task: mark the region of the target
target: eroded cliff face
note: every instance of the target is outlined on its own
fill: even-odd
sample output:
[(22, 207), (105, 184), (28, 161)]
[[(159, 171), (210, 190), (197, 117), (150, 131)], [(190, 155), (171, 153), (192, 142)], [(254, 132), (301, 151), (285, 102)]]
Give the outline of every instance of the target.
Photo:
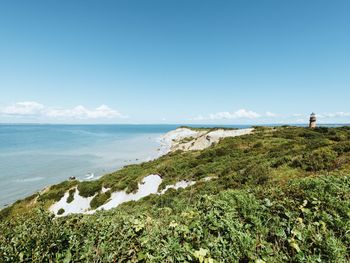
[(253, 128), (233, 130), (220, 129), (212, 130), (194, 130), (187, 128), (179, 128), (166, 134), (161, 138), (162, 143), (167, 145), (168, 151), (173, 152), (177, 150), (185, 151), (198, 150), (202, 150), (209, 147), (215, 143), (217, 143), (222, 139), (228, 137), (233, 137), (245, 135), (252, 133), (254, 129)]

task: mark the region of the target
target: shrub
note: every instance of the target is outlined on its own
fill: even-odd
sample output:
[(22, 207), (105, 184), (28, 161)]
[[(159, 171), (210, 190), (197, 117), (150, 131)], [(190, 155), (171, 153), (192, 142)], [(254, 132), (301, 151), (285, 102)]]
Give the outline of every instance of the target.
[(127, 184), (126, 192), (128, 193), (131, 193), (137, 191), (138, 187), (138, 182), (135, 180), (133, 180), (131, 181)]
[(61, 215), (66, 211), (62, 208), (60, 208), (57, 213), (57, 215)]
[(71, 189), (69, 191), (69, 195), (67, 199), (67, 203), (71, 203), (74, 199), (74, 194), (76, 190), (76, 188)]
[(343, 153), (347, 153), (350, 152), (350, 142), (346, 141), (345, 142), (341, 142), (336, 144), (336, 145), (333, 146), (333, 150), (337, 152), (339, 154)]
[(12, 208), (13, 207), (6, 207), (0, 210), (0, 222), (6, 218), (11, 214)]
[(306, 131), (302, 132), (301, 137), (303, 137), (307, 139), (312, 139), (316, 140), (314, 139), (320, 140), (324, 138), (324, 135), (321, 133), (319, 133), (314, 130), (304, 130)]
[(93, 209), (95, 209), (102, 205), (106, 203), (106, 202), (111, 196), (111, 195), (110, 191), (106, 191), (108, 192), (98, 194), (92, 199), (90, 203), (90, 207)]
[(252, 164), (247, 167), (244, 171), (242, 177), (241, 183), (247, 183), (247, 182), (255, 184), (262, 184), (266, 183), (269, 179), (270, 170), (269, 166), (265, 163), (261, 163), (263, 164)]
[(45, 193), (41, 195), (38, 197), (38, 201), (42, 201), (53, 200), (57, 202), (58, 201), (63, 197), (66, 191), (77, 184), (77, 182), (75, 181), (65, 181), (61, 183), (56, 185), (51, 186), (49, 190)]
[(253, 145), (253, 148), (262, 148), (263, 147), (263, 143), (260, 141), (256, 143)]
[(102, 189), (102, 182), (99, 180), (95, 180), (93, 181), (88, 181), (79, 183), (78, 186), (79, 194), (84, 197), (90, 197), (94, 195)]
[(66, 191), (64, 188), (63, 189), (51, 190), (48, 192), (44, 194), (39, 196), (38, 200), (40, 201), (53, 200), (57, 202), (58, 201), (63, 197)]
[(337, 157), (337, 153), (334, 151), (327, 148), (321, 148), (305, 155), (303, 159), (303, 165), (304, 163), (306, 171), (311, 171), (315, 172), (325, 170), (329, 171), (333, 169), (334, 167), (334, 163)]
[(277, 168), (281, 166), (290, 164), (292, 160), (290, 156), (283, 156), (279, 158), (278, 158), (272, 163), (272, 167), (275, 168)]

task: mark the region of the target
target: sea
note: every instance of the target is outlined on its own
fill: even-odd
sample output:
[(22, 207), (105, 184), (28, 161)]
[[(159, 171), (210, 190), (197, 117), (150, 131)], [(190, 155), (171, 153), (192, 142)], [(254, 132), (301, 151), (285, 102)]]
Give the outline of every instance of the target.
[[(159, 155), (160, 137), (164, 134), (181, 126), (176, 124), (172, 125), (58, 125), (36, 124), (0, 124), (0, 209), (18, 200), (26, 197), (50, 185), (58, 183), (71, 177), (75, 177), (80, 180), (94, 180), (105, 174), (109, 173), (129, 164), (139, 163), (153, 159)], [(250, 125), (225, 125), (222, 127), (245, 128)], [(210, 128), (216, 125), (205, 125)]]

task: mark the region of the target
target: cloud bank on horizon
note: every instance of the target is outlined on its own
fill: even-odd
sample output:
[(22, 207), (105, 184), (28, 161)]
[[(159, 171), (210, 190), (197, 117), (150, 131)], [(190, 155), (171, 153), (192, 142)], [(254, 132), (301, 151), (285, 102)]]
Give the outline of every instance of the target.
[[(254, 111), (250, 110), (242, 109), (232, 112), (223, 112), (211, 113), (205, 116), (201, 115), (191, 119), (194, 121), (209, 121), (232, 120), (247, 120), (251, 122), (266, 124), (267, 123), (284, 123), (289, 124), (296, 123), (294, 124), (304, 123), (308, 123), (310, 114), (302, 114), (298, 113), (288, 114), (278, 114), (268, 111), (264, 113), (258, 113)], [(350, 117), (350, 112), (337, 112), (333, 113), (328, 113), (316, 114), (319, 123), (350, 123), (350, 118), (348, 122), (346, 118)]]
[[(47, 121), (53, 123), (60, 123), (64, 122), (71, 123), (97, 123), (101, 122), (124, 123), (126, 119), (128, 123), (134, 123), (134, 119), (104, 104), (92, 109), (87, 108), (81, 105), (70, 108), (64, 108), (50, 107), (35, 101), (23, 101), (0, 107), (0, 122), (14, 122)], [(308, 123), (309, 113), (301, 114), (300, 113), (286, 114), (275, 113), (268, 111), (261, 113), (256, 112), (252, 110), (242, 109), (234, 111), (229, 111), (217, 112), (195, 116), (195, 117), (182, 116), (182, 119), (170, 121), (165, 118), (160, 119), (158, 123), (162, 123), (166, 122), (171, 123), (212, 123), (223, 124), (232, 123), (236, 124), (245, 123), (265, 124), (270, 123), (284, 123), (289, 124)], [(333, 113), (325, 113), (317, 114), (318, 121), (321, 123), (350, 123), (345, 121), (350, 117), (350, 112), (335, 112)]]
[(126, 118), (128, 117), (115, 110), (106, 105), (101, 105), (93, 109), (89, 109), (81, 105), (79, 105), (69, 109), (61, 108), (55, 108), (49, 107), (37, 102), (33, 101), (25, 101), (23, 102), (19, 102), (0, 108), (0, 116), (13, 117), (11, 118), (21, 117), (22, 119), (31, 118), (44, 118), (54, 120), (86, 120), (106, 119), (121, 118)]

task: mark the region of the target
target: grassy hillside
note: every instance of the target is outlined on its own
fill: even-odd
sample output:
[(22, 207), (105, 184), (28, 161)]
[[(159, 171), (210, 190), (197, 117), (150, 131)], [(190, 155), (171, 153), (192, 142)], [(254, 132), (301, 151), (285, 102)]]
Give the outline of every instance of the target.
[[(1, 211), (0, 236), (0, 262), (125, 262), (256, 262), (349, 262), (350, 255), (350, 128), (321, 128), (313, 130), (294, 127), (260, 128), (252, 134), (239, 137), (223, 139), (220, 143), (202, 151), (172, 153), (150, 162), (128, 166), (97, 181), (80, 183), (76, 181), (67, 181), (53, 187), (41, 195), (36, 194)], [(117, 190), (134, 191), (143, 177), (152, 173), (161, 174), (163, 181), (161, 187), (184, 179), (197, 180), (210, 176), (213, 180), (198, 183), (186, 189), (176, 191), (171, 189), (165, 195), (152, 195), (137, 202), (126, 203), (113, 210), (99, 212), (93, 215), (73, 215), (62, 218), (55, 218), (45, 210), (51, 204), (62, 197), (64, 193), (76, 185), (83, 196), (90, 196), (99, 193), (93, 205), (97, 207), (108, 199), (101, 191), (102, 186)]]

